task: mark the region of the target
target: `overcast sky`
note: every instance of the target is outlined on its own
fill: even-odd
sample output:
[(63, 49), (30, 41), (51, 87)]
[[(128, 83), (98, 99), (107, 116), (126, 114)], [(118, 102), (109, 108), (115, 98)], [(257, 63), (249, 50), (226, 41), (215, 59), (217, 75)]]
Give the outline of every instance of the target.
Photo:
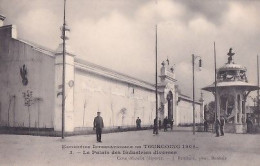
[[(69, 44), (77, 57), (94, 63), (149, 82), (154, 84), (155, 50), (155, 25), (158, 24), (158, 61), (159, 67), (162, 60), (169, 58), (171, 64), (175, 64), (176, 78), (181, 89), (182, 93), (192, 96), (192, 75), (191, 54), (200, 55), (203, 61), (203, 67), (201, 71), (196, 70), (196, 96), (199, 96), (199, 89), (214, 82), (214, 78), (213, 43), (216, 42), (217, 61), (217, 67), (224, 65), (227, 61), (227, 52), (231, 46), (236, 54), (234, 58), (236, 63), (246, 66), (248, 70), (248, 78), (250, 82), (256, 84), (256, 57), (260, 52), (260, 2), (257, 1), (229, 0), (130, 0), (67, 0), (67, 23), (71, 29)], [(55, 50), (61, 41), (59, 30), (63, 20), (63, 0), (0, 0), (0, 13), (6, 16), (5, 24), (13, 24), (17, 25), (18, 33), (18, 37), (41, 45), (48, 48)], [(207, 92), (204, 92), (207, 98), (213, 96)]]

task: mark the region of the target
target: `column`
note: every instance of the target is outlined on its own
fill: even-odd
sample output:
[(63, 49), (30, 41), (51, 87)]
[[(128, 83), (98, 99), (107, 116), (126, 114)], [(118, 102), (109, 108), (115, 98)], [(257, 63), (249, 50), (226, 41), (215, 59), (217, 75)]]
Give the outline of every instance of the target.
[(235, 114), (234, 119), (234, 123), (237, 124), (237, 114), (238, 110), (237, 112), (238, 105), (237, 100), (237, 95), (235, 92), (234, 96), (235, 94), (234, 98), (235, 108), (234, 107)]
[(220, 119), (220, 95), (217, 91), (216, 96), (217, 94), (217, 118)]
[(242, 112), (244, 115), (243, 123), (244, 122), (245, 124), (246, 120), (246, 96), (243, 96), (243, 102), (244, 102), (242, 106), (244, 106), (242, 108)]
[[(66, 56), (65, 67), (66, 68), (65, 73), (65, 108), (64, 112), (65, 114), (64, 116), (65, 122), (64, 126), (65, 132), (70, 132), (74, 131), (74, 72), (74, 55), (70, 53), (66, 52)], [(57, 131), (61, 131), (62, 129), (62, 78), (63, 66), (62, 61), (63, 63), (62, 50), (62, 45), (60, 45), (57, 50), (57, 52), (55, 55), (55, 102), (54, 123), (54, 130)]]
[(243, 95), (239, 94), (240, 98), (239, 97), (240, 101), (239, 99), (239, 106), (240, 104), (239, 109), (239, 123), (242, 124), (242, 96)]

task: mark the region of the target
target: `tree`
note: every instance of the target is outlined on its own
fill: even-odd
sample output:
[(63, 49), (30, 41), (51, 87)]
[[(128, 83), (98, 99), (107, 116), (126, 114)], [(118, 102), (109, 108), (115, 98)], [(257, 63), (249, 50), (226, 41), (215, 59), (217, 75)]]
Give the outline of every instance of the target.
[(204, 115), (205, 119), (209, 121), (209, 123), (214, 123), (215, 117), (215, 101), (213, 101), (209, 102), (209, 103), (205, 105), (204, 110)]

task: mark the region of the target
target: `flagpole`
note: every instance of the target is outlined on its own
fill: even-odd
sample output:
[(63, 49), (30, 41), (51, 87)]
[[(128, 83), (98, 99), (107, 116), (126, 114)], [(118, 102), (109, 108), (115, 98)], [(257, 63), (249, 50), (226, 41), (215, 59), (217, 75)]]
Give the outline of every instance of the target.
[(155, 74), (156, 88), (156, 132), (155, 132), (157, 136), (158, 134), (158, 124), (159, 126), (158, 121), (159, 123), (158, 116), (158, 94), (157, 79), (157, 23), (156, 25), (156, 34), (155, 49), (155, 56), (156, 54), (155, 61), (156, 64), (155, 65), (155, 70), (156, 76)]
[(216, 61), (216, 55), (215, 42), (214, 43), (214, 59), (215, 73), (215, 84), (214, 82), (215, 88), (215, 122), (216, 120), (218, 115), (217, 108), (218, 108), (217, 103), (217, 76)]
[(259, 116), (259, 103), (260, 105), (259, 100), (259, 57), (257, 54), (257, 82), (258, 86), (257, 95), (257, 110), (258, 118), (257, 123), (258, 121), (258, 127), (259, 125), (259, 119), (260, 121)]
[(64, 139), (64, 132), (65, 126), (64, 128), (65, 122), (65, 63), (66, 59), (65, 54), (66, 50), (65, 45), (65, 37), (66, 39), (65, 32), (65, 28), (66, 24), (65, 20), (66, 14), (66, 0), (64, 0), (64, 13), (63, 24), (62, 31), (63, 47), (63, 65), (62, 82), (62, 139)]

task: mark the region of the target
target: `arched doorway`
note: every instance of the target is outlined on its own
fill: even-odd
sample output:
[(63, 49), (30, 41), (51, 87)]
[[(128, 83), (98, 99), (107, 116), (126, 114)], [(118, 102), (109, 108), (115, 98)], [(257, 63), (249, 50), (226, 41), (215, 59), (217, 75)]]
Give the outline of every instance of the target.
[(168, 117), (169, 119), (173, 119), (173, 95), (171, 91), (169, 91), (169, 93), (167, 95), (168, 109)]

